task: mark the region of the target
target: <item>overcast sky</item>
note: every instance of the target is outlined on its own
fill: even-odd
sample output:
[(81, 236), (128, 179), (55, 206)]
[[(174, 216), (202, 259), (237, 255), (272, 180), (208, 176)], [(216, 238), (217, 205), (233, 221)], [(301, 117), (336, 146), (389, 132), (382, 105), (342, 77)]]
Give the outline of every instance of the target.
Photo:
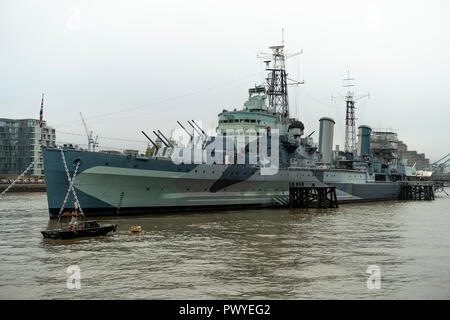
[(247, 97), (247, 89), (262, 80), (262, 64), (256, 54), (281, 41), (281, 28), (285, 29), (285, 42), (289, 53), (303, 50), (303, 54), (288, 60), (287, 67), (291, 78), (306, 80), (304, 85), (289, 90), (291, 115), (298, 116), (305, 125), (307, 134), (315, 130), (314, 139), (318, 138), (318, 119), (325, 115), (336, 119), (335, 144), (344, 145), (345, 102), (341, 99), (330, 100), (332, 95), (339, 97), (343, 94), (342, 81), (348, 69), (356, 79), (358, 95), (370, 93), (370, 99), (361, 99), (357, 105), (357, 124), (394, 129), (411, 150), (419, 150), (435, 161), (450, 151), (450, 18), (450, 1), (302, 1), (166, 1), (14, 1), (2, 0), (0, 4), (0, 118), (38, 118), (42, 91), (45, 95), (44, 119), (57, 129), (57, 141), (86, 143), (79, 113), (83, 113), (89, 127), (102, 137), (137, 140), (143, 143), (100, 139), (101, 147), (138, 148), (143, 152), (146, 142), (140, 131), (159, 129), (168, 133), (177, 126), (175, 120), (199, 119), (208, 127), (217, 125), (217, 114), (224, 108), (241, 108)]

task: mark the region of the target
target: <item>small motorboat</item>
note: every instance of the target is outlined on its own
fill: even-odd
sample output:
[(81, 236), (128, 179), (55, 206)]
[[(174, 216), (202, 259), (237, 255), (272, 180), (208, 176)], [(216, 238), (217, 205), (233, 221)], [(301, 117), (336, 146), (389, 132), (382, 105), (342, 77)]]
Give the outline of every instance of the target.
[[(76, 209), (74, 212), (68, 212), (61, 214), (59, 218), (59, 223), (61, 220), (61, 228), (59, 229), (41, 231), (44, 238), (55, 239), (69, 239), (83, 237), (89, 237), (106, 235), (108, 233), (112, 231), (115, 232), (118, 225), (112, 224), (104, 224), (100, 225), (95, 221), (80, 221), (84, 216), (83, 212), (79, 212), (78, 213)], [(62, 227), (62, 217), (72, 217), (72, 218), (68, 226), (64, 228)]]

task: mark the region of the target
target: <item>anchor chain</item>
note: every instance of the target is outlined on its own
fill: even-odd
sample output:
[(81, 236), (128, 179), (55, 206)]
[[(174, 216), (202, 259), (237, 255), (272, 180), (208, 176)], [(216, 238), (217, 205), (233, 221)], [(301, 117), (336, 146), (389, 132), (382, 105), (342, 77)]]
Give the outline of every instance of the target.
[(62, 206), (60, 210), (59, 215), (61, 215), (67, 201), (70, 191), (72, 191), (74, 198), (79, 209), (82, 214), (84, 215), (82, 208), (80, 204), (74, 188), (73, 186), (80, 163), (80, 161), (78, 161), (72, 178), (70, 178), (70, 174), (67, 165), (63, 150), (61, 147), (61, 154), (64, 166), (67, 176), (69, 183), (69, 187), (64, 200)]

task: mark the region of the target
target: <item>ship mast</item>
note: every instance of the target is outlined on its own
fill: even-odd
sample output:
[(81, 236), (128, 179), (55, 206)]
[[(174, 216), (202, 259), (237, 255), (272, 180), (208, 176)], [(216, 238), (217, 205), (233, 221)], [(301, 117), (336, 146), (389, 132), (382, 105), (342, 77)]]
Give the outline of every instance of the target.
[(351, 88), (355, 87), (355, 78), (350, 78), (350, 71), (347, 71), (347, 78), (343, 79), (343, 87), (347, 89), (347, 93), (344, 95), (346, 103), (346, 117), (345, 146), (344, 148), (345, 152), (355, 153), (356, 149), (356, 140), (355, 127), (356, 123), (355, 114), (355, 101), (369, 96), (369, 94), (361, 96), (357, 98), (354, 97), (354, 92)]
[[(266, 67), (266, 71), (268, 71), (268, 75), (266, 79), (267, 83), (267, 92), (269, 104), (269, 108), (278, 114), (279, 120), (283, 123), (288, 123), (289, 119), (289, 111), (287, 83), (288, 78), (285, 68), (285, 60), (301, 53), (301, 52), (286, 54), (284, 51), (284, 30), (282, 30), (282, 43), (283, 44), (269, 47), (273, 51), (270, 53), (262, 53), (258, 54), (258, 58), (265, 58)], [(295, 85), (304, 83), (296, 81)]]
[(266, 69), (268, 72), (268, 77), (266, 78), (268, 87), (268, 93), (269, 107), (277, 112), (280, 116), (280, 120), (284, 123), (289, 119), (289, 106), (288, 101), (287, 78), (285, 67), (284, 45), (277, 46), (271, 46), (270, 48), (272, 51), (272, 66)]
[(353, 98), (355, 93), (350, 89), (355, 86), (354, 82), (355, 78), (350, 78), (350, 74), (348, 70), (347, 79), (343, 79), (344, 83), (343, 87), (349, 91), (345, 94), (346, 106), (346, 117), (345, 122), (346, 120), (345, 143), (345, 152), (353, 153), (356, 147), (355, 132), (355, 102)]

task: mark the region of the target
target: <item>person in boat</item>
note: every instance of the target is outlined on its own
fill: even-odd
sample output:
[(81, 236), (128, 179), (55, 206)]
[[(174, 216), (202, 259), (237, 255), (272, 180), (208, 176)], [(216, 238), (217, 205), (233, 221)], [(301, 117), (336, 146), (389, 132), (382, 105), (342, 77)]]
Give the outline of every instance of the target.
[[(75, 215), (71, 217), (71, 221), (70, 221), (68, 229), (71, 230), (76, 230), (81, 228), (80, 225), (80, 221), (79, 216)], [(78, 207), (76, 202), (75, 200), (73, 205), (74, 207), (73, 213), (76, 214), (78, 213)]]

